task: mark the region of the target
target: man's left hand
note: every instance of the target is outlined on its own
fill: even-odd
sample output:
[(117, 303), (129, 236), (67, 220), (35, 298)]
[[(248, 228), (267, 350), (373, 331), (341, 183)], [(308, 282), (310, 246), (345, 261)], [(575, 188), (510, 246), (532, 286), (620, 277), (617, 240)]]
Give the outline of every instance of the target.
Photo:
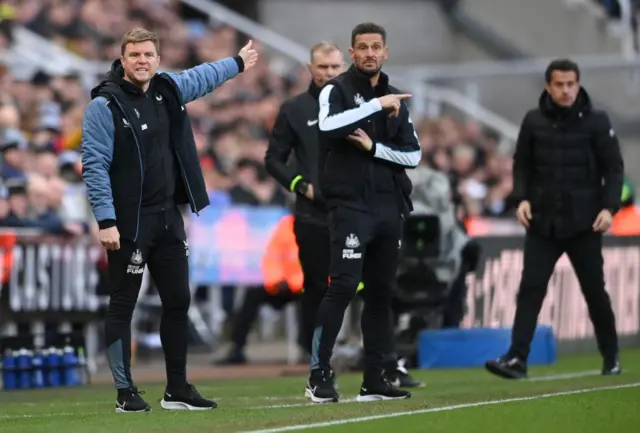
[(593, 230), (597, 232), (604, 232), (608, 231), (612, 224), (612, 215), (610, 211), (604, 208), (598, 215), (593, 225)]
[(251, 69), (257, 63), (258, 59), (258, 52), (254, 49), (252, 49), (252, 42), (251, 40), (239, 51), (238, 55), (243, 59), (244, 65), (244, 71)]
[(347, 138), (354, 143), (363, 150), (367, 151), (371, 151), (372, 147), (373, 147), (373, 143), (371, 139), (362, 129), (358, 128), (350, 135)]

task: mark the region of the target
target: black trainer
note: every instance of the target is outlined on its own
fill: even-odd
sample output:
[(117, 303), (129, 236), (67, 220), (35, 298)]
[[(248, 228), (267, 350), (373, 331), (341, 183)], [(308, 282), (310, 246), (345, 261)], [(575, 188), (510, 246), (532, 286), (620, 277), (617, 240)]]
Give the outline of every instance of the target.
[(423, 387), (425, 386), (424, 382), (419, 381), (413, 378), (405, 367), (406, 360), (400, 358), (397, 363), (384, 369), (383, 378), (396, 388), (406, 388)]
[(620, 375), (622, 372), (621, 365), (618, 357), (617, 356), (610, 359), (605, 359), (604, 364), (602, 370), (602, 375)]
[(117, 390), (116, 413), (123, 413), (146, 412), (151, 411), (151, 407), (140, 397), (140, 394), (144, 394), (144, 391), (140, 391), (135, 387), (129, 387), (131, 388), (119, 389)]
[(335, 388), (335, 376), (331, 370), (313, 369), (307, 382), (305, 390), (305, 396), (315, 403), (321, 403), (338, 402), (339, 396)]
[(186, 410), (190, 411), (209, 410), (217, 408), (217, 402), (203, 398), (193, 385), (187, 383), (184, 387), (176, 389), (166, 389), (161, 403), (162, 408), (169, 410)]
[(514, 356), (505, 355), (495, 360), (490, 360), (485, 363), (485, 368), (491, 373), (502, 378), (511, 379), (523, 379), (527, 377), (527, 366), (525, 362)]
[(374, 383), (363, 383), (361, 387), (360, 392), (356, 399), (359, 402), (369, 402), (385, 400), (393, 400), (408, 399), (412, 396), (411, 392), (399, 389), (381, 377), (381, 378)]

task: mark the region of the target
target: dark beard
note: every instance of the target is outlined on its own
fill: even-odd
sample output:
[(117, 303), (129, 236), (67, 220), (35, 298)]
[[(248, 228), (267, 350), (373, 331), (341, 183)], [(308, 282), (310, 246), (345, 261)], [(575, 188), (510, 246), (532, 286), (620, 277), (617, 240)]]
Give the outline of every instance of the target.
[(365, 70), (358, 68), (358, 71), (364, 75), (370, 78), (373, 77), (380, 72), (381, 68), (382, 67), (379, 67), (374, 70)]

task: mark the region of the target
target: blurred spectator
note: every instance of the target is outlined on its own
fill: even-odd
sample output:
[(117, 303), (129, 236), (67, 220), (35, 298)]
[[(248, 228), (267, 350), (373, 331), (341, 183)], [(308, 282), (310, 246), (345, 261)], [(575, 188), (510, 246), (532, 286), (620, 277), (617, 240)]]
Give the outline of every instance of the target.
[(55, 210), (62, 197), (62, 193), (51, 192), (49, 184), (42, 176), (33, 175), (27, 183), (20, 181), (9, 181), (7, 186), (8, 192), (8, 210), (7, 214), (0, 223), (0, 225), (10, 227), (36, 228), (50, 234), (80, 236), (88, 229), (83, 224), (71, 222), (65, 224)]
[(502, 217), (513, 216), (515, 205), (510, 197), (512, 186), (512, 160), (510, 155), (503, 154), (500, 148), (500, 136), (492, 130), (484, 130), (474, 123), (461, 124), (448, 117), (436, 119), (426, 119), (419, 123), (417, 129), (423, 149), (423, 159), (429, 166), (447, 174), (452, 186), (452, 198), (458, 208), (457, 215), (461, 220), (471, 216)]
[(230, 191), (230, 195), (232, 202), (239, 204), (253, 205), (254, 206), (265, 205), (286, 206), (287, 202), (287, 198), (283, 191), (268, 173), (262, 163), (252, 159), (244, 158), (238, 162), (234, 175), (236, 185)]
[(5, 1), (0, 4), (0, 52), (8, 48), (12, 42), (13, 36), (13, 27), (17, 12), (15, 5), (15, 1)]
[(8, 189), (5, 185), (1, 184), (0, 185), (0, 221), (4, 220), (8, 214), (9, 210), (9, 204), (8, 200), (9, 196)]

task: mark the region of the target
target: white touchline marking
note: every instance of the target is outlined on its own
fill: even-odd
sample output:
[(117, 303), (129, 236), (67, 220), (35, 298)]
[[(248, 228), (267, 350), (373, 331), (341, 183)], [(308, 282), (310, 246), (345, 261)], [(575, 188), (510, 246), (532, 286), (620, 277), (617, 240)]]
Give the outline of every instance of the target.
[(529, 382), (546, 381), (552, 381), (568, 379), (578, 378), (601, 375), (601, 371), (597, 370), (587, 371), (566, 373), (551, 375), (534, 377), (524, 380)]
[[(553, 381), (571, 379), (599, 375), (602, 373), (597, 370), (591, 370), (589, 371), (573, 372), (534, 377), (522, 381), (526, 382)], [(315, 406), (319, 403), (308, 402), (306, 403), (300, 403), (280, 404), (261, 406), (256, 406), (250, 407), (247, 409), (268, 409), (289, 408), (311, 406)], [(356, 402), (356, 398), (349, 398), (345, 399), (340, 399), (339, 403), (351, 403)], [(296, 398), (286, 397), (286, 399), (300, 399), (304, 397)]]
[(323, 422), (290, 426), (278, 427), (270, 429), (249, 431), (244, 433), (277, 433), (298, 430), (302, 430), (363, 422), (412, 415), (449, 411), (467, 408), (502, 404), (515, 402), (528, 401), (547, 398), (580, 394), (599, 391), (623, 389), (627, 388), (640, 387), (640, 382), (627, 384), (589, 388), (530, 396), (462, 404), (434, 408), (392, 413), (370, 416)]

